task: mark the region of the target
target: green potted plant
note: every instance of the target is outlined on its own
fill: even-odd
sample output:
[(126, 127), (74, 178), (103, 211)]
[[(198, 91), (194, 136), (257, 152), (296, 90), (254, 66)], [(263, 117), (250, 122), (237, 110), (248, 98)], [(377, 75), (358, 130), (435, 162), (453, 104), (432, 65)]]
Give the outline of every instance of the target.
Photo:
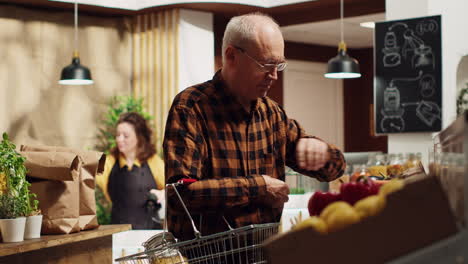
[(20, 200), (13, 196), (8, 194), (2, 194), (0, 197), (0, 228), (2, 236), (3, 242), (19, 242), (24, 240), (24, 234), (26, 218), (21, 214), (21, 210), (22, 204)]
[(29, 194), (30, 198), (30, 207), (28, 211), (28, 215), (26, 219), (26, 224), (24, 236), (25, 239), (30, 239), (39, 238), (41, 233), (42, 221), (43, 217), (39, 208), (38, 210), (38, 201), (36, 198), (36, 194), (32, 193)]
[[(9, 139), (7, 133), (3, 133), (3, 137), (0, 143), (0, 220), (0, 225), (2, 233), (3, 242), (16, 242), (23, 241), (26, 222), (26, 217), (32, 214), (33, 210), (37, 210), (37, 202), (34, 194), (29, 193), (29, 184), (26, 179), (26, 168), (24, 164), (25, 158), (16, 151), (16, 147)], [(35, 201), (31, 203), (31, 198)]]

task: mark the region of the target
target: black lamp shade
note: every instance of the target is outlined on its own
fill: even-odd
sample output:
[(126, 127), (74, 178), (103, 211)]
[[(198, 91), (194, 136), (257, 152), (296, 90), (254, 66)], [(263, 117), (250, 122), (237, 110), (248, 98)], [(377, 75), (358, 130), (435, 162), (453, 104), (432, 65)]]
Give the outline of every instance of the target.
[(71, 64), (63, 68), (62, 72), (61, 73), (61, 77), (59, 83), (65, 85), (86, 85), (93, 84), (93, 79), (92, 81), (90, 70), (86, 67), (81, 65), (79, 57), (74, 57)]
[(357, 78), (361, 77), (359, 66), (359, 64), (357, 60), (349, 56), (343, 48), (338, 51), (338, 55), (328, 61), (328, 69), (325, 75), (326, 78), (335, 78), (339, 79), (352, 78)]

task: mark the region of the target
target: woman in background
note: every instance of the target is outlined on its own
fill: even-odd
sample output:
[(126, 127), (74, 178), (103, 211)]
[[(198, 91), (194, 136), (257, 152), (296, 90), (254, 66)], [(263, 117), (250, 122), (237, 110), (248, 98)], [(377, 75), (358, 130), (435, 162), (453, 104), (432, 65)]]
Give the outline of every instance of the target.
[(164, 164), (161, 158), (156, 155), (156, 150), (154, 145), (151, 141), (152, 132), (144, 118), (137, 113), (129, 112), (121, 115), (117, 123), (116, 132), (116, 146), (110, 152), (111, 154), (106, 158), (105, 167), (103, 174), (96, 177), (96, 181), (103, 191), (106, 198), (112, 202), (111, 224), (132, 224), (132, 229), (153, 229), (158, 227), (158, 220), (157, 211), (160, 207), (161, 200), (164, 199)]

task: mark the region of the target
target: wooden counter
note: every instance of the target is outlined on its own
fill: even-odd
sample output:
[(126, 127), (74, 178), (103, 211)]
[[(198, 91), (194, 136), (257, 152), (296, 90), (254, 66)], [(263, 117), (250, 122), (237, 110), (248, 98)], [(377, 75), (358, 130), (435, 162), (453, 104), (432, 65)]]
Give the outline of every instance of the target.
[(112, 263), (112, 234), (129, 230), (131, 229), (131, 225), (126, 224), (122, 225), (103, 225), (96, 229), (71, 234), (61, 235), (45, 235), (40, 238), (27, 240), (16, 243), (0, 243), (0, 263), (38, 263), (59, 264), (72, 263), (99, 264)]

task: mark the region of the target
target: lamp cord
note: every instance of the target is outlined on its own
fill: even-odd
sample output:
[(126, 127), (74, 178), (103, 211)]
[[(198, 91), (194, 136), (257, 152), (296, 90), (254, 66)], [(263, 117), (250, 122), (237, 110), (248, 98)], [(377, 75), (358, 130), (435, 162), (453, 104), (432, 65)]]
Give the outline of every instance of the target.
[(75, 0), (74, 11), (74, 29), (75, 47), (75, 55), (77, 54), (79, 49), (78, 46), (79, 45), (78, 42), (78, 7), (77, 0)]
[(345, 0), (340, 0), (340, 24), (341, 42), (344, 42), (344, 38), (343, 21), (344, 13), (344, 9), (343, 5), (344, 7), (343, 1)]

